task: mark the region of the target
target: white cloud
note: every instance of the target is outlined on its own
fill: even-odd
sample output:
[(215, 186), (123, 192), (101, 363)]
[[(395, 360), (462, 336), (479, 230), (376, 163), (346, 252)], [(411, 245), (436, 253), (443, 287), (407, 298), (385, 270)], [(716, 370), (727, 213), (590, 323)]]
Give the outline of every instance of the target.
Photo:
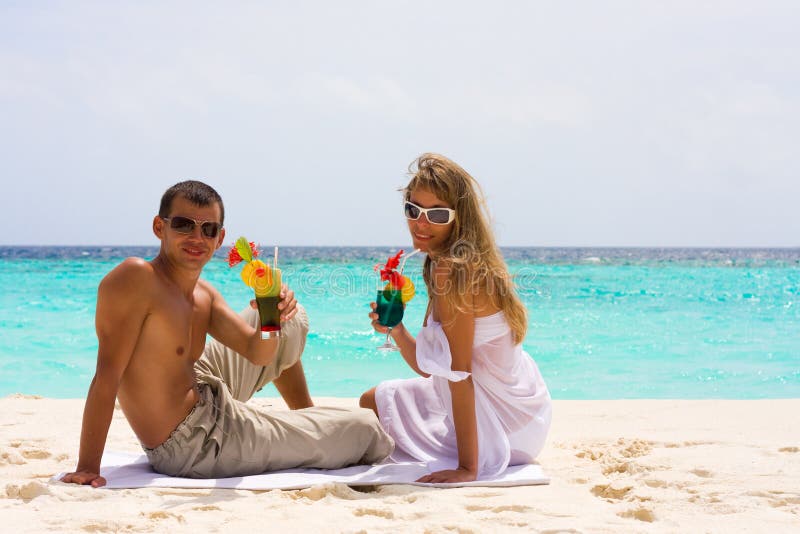
[(416, 103), (397, 81), (381, 76), (368, 76), (362, 81), (352, 79), (342, 76), (311, 77), (306, 83), (307, 87), (320, 87), (324, 97), (334, 105), (343, 102), (345, 110), (384, 115), (402, 120), (412, 117), (416, 114)]

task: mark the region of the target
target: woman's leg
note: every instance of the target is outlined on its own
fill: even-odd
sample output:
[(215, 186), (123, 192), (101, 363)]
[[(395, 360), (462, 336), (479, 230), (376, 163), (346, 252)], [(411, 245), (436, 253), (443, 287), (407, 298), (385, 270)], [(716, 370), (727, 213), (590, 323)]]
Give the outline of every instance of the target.
[(367, 408), (373, 410), (376, 416), (379, 416), (376, 402), (375, 398), (376, 388), (374, 387), (362, 394), (359, 400), (359, 406), (363, 408)]

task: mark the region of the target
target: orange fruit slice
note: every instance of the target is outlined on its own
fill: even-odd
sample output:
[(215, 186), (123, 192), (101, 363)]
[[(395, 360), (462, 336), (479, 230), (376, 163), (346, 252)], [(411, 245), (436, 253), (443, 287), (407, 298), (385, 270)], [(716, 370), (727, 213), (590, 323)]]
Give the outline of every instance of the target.
[(255, 269), (254, 262), (249, 262), (244, 265), (240, 274), (242, 281), (248, 286), (252, 287), (250, 283), (250, 278), (252, 274)]
[(257, 283), (259, 287), (264, 287), (266, 281), (267, 286), (272, 285), (272, 273), (270, 267), (260, 260), (255, 260), (248, 263), (242, 269), (241, 277), (245, 284), (255, 289)]
[(409, 278), (401, 275), (403, 282), (401, 289), (401, 299), (404, 304), (411, 300), (415, 294), (415, 287)]

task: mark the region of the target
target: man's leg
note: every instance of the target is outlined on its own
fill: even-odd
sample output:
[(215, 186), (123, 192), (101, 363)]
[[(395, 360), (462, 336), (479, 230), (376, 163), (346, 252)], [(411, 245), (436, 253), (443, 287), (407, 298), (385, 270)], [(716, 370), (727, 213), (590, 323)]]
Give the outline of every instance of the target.
[[(283, 323), (278, 351), (274, 360), (267, 366), (254, 365), (242, 356), (214, 339), (209, 340), (202, 356), (194, 366), (201, 380), (204, 375), (216, 377), (222, 380), (235, 399), (244, 402), (248, 400), (267, 383), (273, 381), (289, 407), (294, 409), (312, 406), (300, 358), (304, 349), (308, 328), (308, 318), (302, 306), (298, 305), (296, 315), (289, 321)], [(239, 315), (246, 321), (255, 327), (259, 326), (258, 311), (248, 307)]]
[(334, 469), (356, 464), (368, 464), (381, 461), (393, 451), (394, 443), (371, 411), (357, 408), (313, 407), (301, 410), (272, 410), (236, 400), (225, 383), (219, 378), (207, 374), (207, 383), (200, 385), (201, 399), (188, 417), (165, 442), (155, 449), (146, 450), (148, 458), (156, 471), (174, 476), (201, 478), (234, 477), (296, 467)]
[(279, 376), (272, 381), (289, 408), (293, 410), (312, 407), (313, 403), (308, 390), (306, 379), (301, 361), (299, 359), (295, 364), (283, 370)]
[[(203, 355), (195, 366), (201, 380), (208, 382), (216, 393), (213, 405), (216, 419), (197, 430), (203, 435), (210, 452), (204, 451), (193, 462), (189, 469), (192, 477), (229, 477), (295, 467), (338, 468), (354, 464), (379, 462), (392, 453), (394, 441), (383, 429), (374, 414), (370, 410), (314, 407), (289, 411), (265, 409), (244, 403), (268, 381), (273, 381), (291, 409), (311, 404), (300, 358), (305, 345), (308, 323), (305, 311), (298, 305), (298, 313), (293, 319), (283, 324), (279, 349), (274, 362), (267, 366), (257, 366), (215, 340), (209, 342)], [(248, 309), (241, 316), (251, 324), (258, 325), (257, 311)]]

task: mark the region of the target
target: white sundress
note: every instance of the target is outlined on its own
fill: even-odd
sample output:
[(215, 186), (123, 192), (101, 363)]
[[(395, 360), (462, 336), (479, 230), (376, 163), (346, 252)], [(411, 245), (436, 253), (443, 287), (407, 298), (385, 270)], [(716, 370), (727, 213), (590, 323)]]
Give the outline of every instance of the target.
[[(487, 478), (501, 474), (509, 465), (531, 463), (542, 450), (551, 420), (551, 397), (535, 362), (514, 339), (503, 312), (475, 319), (472, 365), (478, 440), (478, 478)], [(470, 373), (451, 370), (452, 360), (448, 341), (440, 323), (428, 317), (427, 326), (423, 327), (416, 340), (416, 355), (418, 368), (432, 376), (427, 378), (397, 379), (380, 383), (376, 390), (376, 399), (381, 425), (396, 441), (395, 460), (414, 459), (427, 462), (429, 470), (455, 469), (458, 465), (458, 453), (448, 381), (459, 381), (468, 377)]]

